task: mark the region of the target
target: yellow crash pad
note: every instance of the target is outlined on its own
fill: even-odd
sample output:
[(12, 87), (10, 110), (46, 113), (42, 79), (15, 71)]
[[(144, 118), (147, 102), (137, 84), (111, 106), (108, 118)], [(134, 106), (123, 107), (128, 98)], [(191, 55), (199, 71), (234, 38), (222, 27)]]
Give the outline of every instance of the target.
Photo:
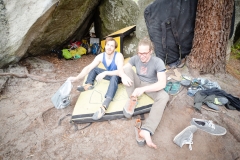
[[(75, 105), (72, 115), (72, 121), (78, 123), (84, 123), (95, 122), (95, 120), (92, 120), (92, 116), (99, 108), (102, 104), (105, 98), (105, 94), (106, 94), (109, 83), (109, 81), (105, 80), (103, 80), (99, 82), (95, 82), (94, 90), (90, 90), (80, 93), (79, 97)], [(99, 121), (113, 120), (115, 119), (124, 118), (123, 112), (123, 108), (125, 105), (128, 98), (128, 96), (124, 85), (119, 83), (118, 88), (118, 89), (113, 100), (110, 104), (106, 113)], [(135, 110), (134, 115), (137, 115), (149, 112), (151, 107), (153, 103), (153, 100), (145, 94), (144, 94), (138, 98), (138, 104)], [(102, 64), (100, 64), (99, 67), (104, 68)], [(126, 58), (125, 63), (129, 60), (127, 59)], [(85, 77), (84, 84), (85, 82), (87, 77)]]

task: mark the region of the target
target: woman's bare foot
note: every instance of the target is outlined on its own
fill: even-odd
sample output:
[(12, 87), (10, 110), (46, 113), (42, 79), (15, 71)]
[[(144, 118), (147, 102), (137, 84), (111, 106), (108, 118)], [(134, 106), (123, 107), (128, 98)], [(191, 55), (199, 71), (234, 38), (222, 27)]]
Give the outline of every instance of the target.
[(152, 141), (150, 134), (151, 133), (145, 130), (141, 130), (139, 133), (140, 137), (144, 138), (146, 141), (147, 145), (151, 148), (157, 149), (157, 147)]

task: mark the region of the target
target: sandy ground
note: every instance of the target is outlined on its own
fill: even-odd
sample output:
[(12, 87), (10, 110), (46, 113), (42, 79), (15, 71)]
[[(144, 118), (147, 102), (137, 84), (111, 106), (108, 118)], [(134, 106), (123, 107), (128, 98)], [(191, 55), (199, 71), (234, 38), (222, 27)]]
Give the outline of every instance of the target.
[[(187, 89), (183, 88), (181, 92), (175, 96), (171, 96), (161, 121), (155, 133), (152, 138), (158, 147), (157, 151), (146, 146), (140, 147), (136, 144), (134, 129), (135, 117), (129, 120), (123, 119), (94, 123), (85, 129), (76, 131), (74, 125), (69, 122), (71, 117), (64, 117), (68, 114), (71, 114), (79, 94), (75, 89), (72, 92), (72, 101), (71, 106), (61, 110), (57, 110), (50, 101), (51, 97), (57, 90), (61, 86), (62, 82), (54, 83), (46, 83), (37, 81), (30, 78), (20, 78), (12, 77), (7, 79), (6, 85), (1, 94), (0, 101), (0, 159), (59, 159), (57, 160), (66, 159), (68, 160), (79, 159), (138, 159), (143, 160), (148, 159), (155, 160), (164, 159), (168, 160), (177, 159), (181, 160), (186, 159), (193, 160), (240, 160), (240, 112), (233, 110), (228, 110), (223, 107), (218, 113), (201, 109), (202, 113), (195, 111), (193, 107), (193, 98), (187, 95)], [(88, 55), (76, 60), (59, 60), (52, 56), (39, 57), (41, 60), (34, 58), (29, 58), (22, 61), (19, 65), (10, 67), (7, 71), (14, 73), (23, 73), (26, 67), (30, 74), (46, 77), (48, 79), (63, 80), (72, 75), (77, 75), (82, 68), (94, 59), (94, 55)], [(173, 143), (173, 138), (186, 127), (189, 126), (192, 118), (198, 118), (212, 120), (215, 124), (219, 124), (227, 129), (227, 134), (223, 136), (214, 136), (200, 130), (196, 131), (193, 138), (193, 151), (189, 150), (188, 145), (185, 145), (181, 148)], [(223, 90), (235, 96), (240, 97), (240, 81), (229, 74), (216, 74), (215, 76), (211, 75), (202, 75), (201, 77), (218, 82)], [(191, 76), (188, 71), (187, 66), (179, 70), (183, 74)], [(88, 124), (77, 124), (78, 129), (80, 129)], [(78, 85), (83, 82), (74, 83), (74, 88)], [(60, 123), (59, 125), (60, 118), (64, 118)], [(167, 74), (173, 74), (170, 70)], [(149, 115), (145, 113), (145, 118)]]

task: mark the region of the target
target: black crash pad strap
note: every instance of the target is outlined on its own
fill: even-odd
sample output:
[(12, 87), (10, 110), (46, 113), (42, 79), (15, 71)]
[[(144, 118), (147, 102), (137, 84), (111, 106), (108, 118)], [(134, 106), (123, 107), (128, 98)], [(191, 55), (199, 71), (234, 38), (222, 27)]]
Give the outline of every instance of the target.
[[(85, 126), (79, 129), (78, 128), (77, 124), (75, 123), (71, 120), (70, 119), (70, 123), (74, 125), (75, 129), (75, 131), (80, 130), (82, 130), (88, 127), (93, 123), (91, 122)], [(72, 114), (68, 114), (64, 116), (64, 117), (59, 120), (58, 124), (60, 127), (62, 120), (63, 120), (68, 116), (72, 116)]]
[(168, 48), (166, 43), (167, 35), (167, 29), (166, 25), (170, 26), (172, 27), (170, 27), (175, 40), (175, 42), (179, 47), (179, 56), (180, 54), (179, 58), (181, 61), (181, 47), (179, 39), (179, 36), (177, 31), (176, 26), (175, 18), (172, 17), (165, 20), (165, 21), (161, 23), (162, 37), (162, 42), (163, 50), (166, 56), (165, 59), (165, 65), (166, 63), (168, 54), (168, 50), (167, 52)]

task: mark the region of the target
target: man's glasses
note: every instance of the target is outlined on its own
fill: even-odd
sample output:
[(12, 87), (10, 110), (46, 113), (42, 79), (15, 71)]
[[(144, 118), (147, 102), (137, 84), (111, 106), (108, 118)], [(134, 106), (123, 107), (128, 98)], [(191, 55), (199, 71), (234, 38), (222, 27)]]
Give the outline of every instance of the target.
[(147, 52), (144, 53), (138, 52), (138, 55), (141, 56), (145, 56), (150, 53), (151, 49), (150, 51), (146, 53)]

